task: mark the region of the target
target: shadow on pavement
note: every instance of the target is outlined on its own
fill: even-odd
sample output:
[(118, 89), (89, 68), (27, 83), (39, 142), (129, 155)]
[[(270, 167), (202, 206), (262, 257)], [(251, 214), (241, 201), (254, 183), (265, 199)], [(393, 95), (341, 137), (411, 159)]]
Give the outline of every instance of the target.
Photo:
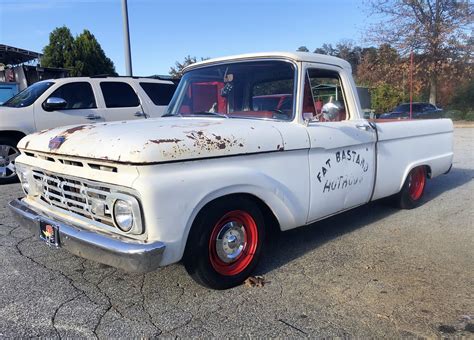
[[(389, 216), (400, 210), (392, 207), (387, 199), (382, 199), (328, 218), (315, 223), (288, 231), (280, 233), (271, 239), (267, 246), (266, 251), (256, 271), (258, 274), (264, 274), (288, 263), (323, 244), (341, 235), (347, 234), (360, 228)], [(440, 176), (429, 181), (425, 191), (425, 201), (429, 201), (434, 199), (443, 193), (454, 189), (463, 185), (471, 181), (474, 176), (474, 170), (470, 169), (453, 168), (449, 174)]]

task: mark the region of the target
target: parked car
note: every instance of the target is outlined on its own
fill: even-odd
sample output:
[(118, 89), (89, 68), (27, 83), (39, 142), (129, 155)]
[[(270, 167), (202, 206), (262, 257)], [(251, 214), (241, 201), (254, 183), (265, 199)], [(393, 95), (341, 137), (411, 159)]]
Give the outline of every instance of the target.
[[(428, 103), (412, 103), (412, 119), (424, 119), (443, 118), (443, 110), (435, 105)], [(390, 112), (381, 114), (378, 118), (383, 119), (410, 119), (410, 105), (411, 104), (407, 103), (399, 105)]]
[[(199, 283), (215, 289), (224, 289), (240, 284), (251, 274), (265, 250), (266, 235), (274, 228), (284, 231), (314, 222), (374, 200), (393, 195), (400, 208), (416, 208), (422, 201), (427, 179), (450, 171), (453, 158), (453, 123), (448, 119), (415, 121), (371, 122), (363, 119), (349, 63), (338, 58), (310, 53), (259, 53), (203, 61), (187, 67), (165, 115), (159, 119), (64, 127), (29, 135), (18, 144), (21, 153), (16, 162), (25, 197), (10, 202), (10, 207), (21, 225), (34, 231), (47, 246), (64, 248), (76, 255), (129, 271), (144, 272), (182, 260), (189, 274)], [(288, 91), (293, 94), (289, 111), (283, 113), (253, 105), (256, 94), (276, 95)], [(323, 115), (317, 114), (312, 88), (321, 83), (335, 84), (342, 89), (338, 98), (327, 98), (322, 108)]]
[(16, 180), (14, 161), (19, 152), (16, 146), (19, 140), (26, 135), (35, 132), (65, 125), (139, 119), (151, 117), (159, 117), (164, 113), (176, 87), (173, 81), (147, 78), (115, 77), (77, 77), (42, 81), (35, 83), (8, 100), (0, 106), (0, 184), (9, 183)]

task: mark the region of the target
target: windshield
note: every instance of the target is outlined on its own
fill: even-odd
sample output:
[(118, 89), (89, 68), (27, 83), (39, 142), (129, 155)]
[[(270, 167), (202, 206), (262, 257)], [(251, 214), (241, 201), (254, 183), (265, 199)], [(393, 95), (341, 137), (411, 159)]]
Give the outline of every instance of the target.
[(196, 116), (200, 115), (220, 117), (291, 120), (294, 114), (294, 102), (293, 98), (295, 79), (295, 68), (291, 63), (283, 61), (251, 61), (217, 65), (196, 69), (185, 73), (169, 106), (166, 116)]
[(25, 107), (30, 105), (34, 103), (38, 97), (42, 95), (50, 86), (54, 84), (54, 82), (40, 82), (32, 85), (17, 94), (1, 105), (3, 106), (19, 108), (20, 107)]

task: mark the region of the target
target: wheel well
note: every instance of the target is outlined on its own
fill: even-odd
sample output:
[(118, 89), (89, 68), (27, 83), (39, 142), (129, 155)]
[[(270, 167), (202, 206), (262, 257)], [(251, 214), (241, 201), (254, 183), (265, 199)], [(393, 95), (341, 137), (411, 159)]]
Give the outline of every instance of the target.
[(427, 178), (431, 179), (432, 174), (431, 167), (428, 165), (424, 165), (426, 171), (427, 177)]
[(266, 229), (269, 235), (267, 236), (270, 238), (274, 235), (278, 234), (281, 230), (278, 220), (272, 211), (265, 202), (256, 196), (251, 194), (245, 193), (236, 193), (222, 196), (214, 199), (209, 202), (203, 206), (197, 215), (192, 224), (191, 228), (202, 218), (203, 214), (208, 207), (220, 200), (224, 199), (228, 199), (239, 198), (244, 197), (254, 202), (259, 208), (264, 218)]
[(1, 131), (0, 133), (0, 137), (12, 138), (13, 139), (17, 141), (18, 141), (26, 135), (22, 132), (18, 131), (13, 131), (7, 130), (9, 131)]

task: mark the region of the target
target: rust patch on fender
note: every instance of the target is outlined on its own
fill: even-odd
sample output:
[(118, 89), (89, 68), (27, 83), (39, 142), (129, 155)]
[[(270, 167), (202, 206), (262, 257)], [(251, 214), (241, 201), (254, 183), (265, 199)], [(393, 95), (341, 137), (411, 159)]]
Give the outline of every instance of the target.
[(67, 136), (72, 134), (78, 131), (84, 130), (85, 129), (90, 129), (94, 127), (91, 125), (79, 125), (74, 127), (73, 127), (66, 130), (61, 133), (60, 135)]
[(232, 147), (239, 144), (239, 141), (233, 136), (228, 138), (213, 134), (210, 136), (206, 135), (203, 131), (190, 131), (186, 133), (186, 137), (194, 141), (194, 146), (203, 149), (203, 148), (209, 151), (212, 149), (224, 149), (227, 147)]
[(177, 143), (183, 140), (175, 138), (173, 139), (162, 139), (150, 140), (148, 141), (156, 144), (169, 143)]
[(49, 129), (45, 129), (38, 132), (35, 134), (40, 135), (50, 131), (54, 129), (55, 128), (47, 128)]

